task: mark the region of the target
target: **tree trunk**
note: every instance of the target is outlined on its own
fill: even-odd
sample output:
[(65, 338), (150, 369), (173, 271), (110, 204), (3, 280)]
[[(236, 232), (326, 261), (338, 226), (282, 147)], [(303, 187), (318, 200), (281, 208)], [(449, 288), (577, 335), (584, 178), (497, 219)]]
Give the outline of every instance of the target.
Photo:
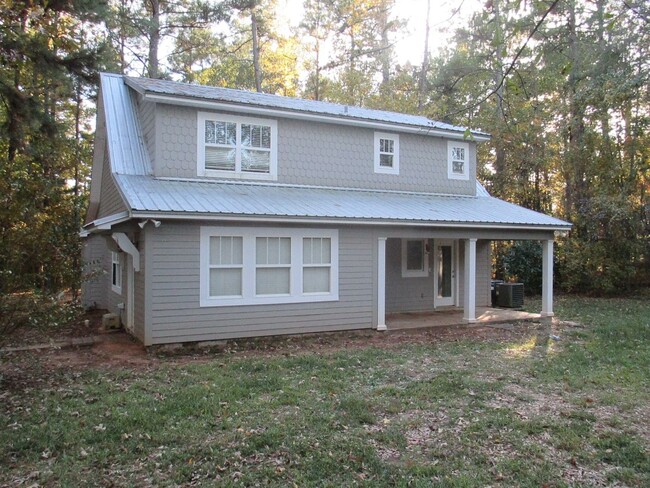
[(151, 22), (149, 30), (149, 46), (148, 69), (148, 76), (151, 78), (159, 78), (159, 67), (158, 52), (160, 40), (160, 0), (149, 0), (149, 4), (151, 8)]
[(260, 66), (260, 51), (259, 47), (258, 26), (255, 10), (251, 8), (251, 21), (252, 39), (253, 47), (252, 49), (254, 73), (256, 90), (258, 92), (262, 92), (262, 76)]
[(427, 9), (425, 29), (425, 37), (423, 58), (419, 80), (418, 99), (418, 111), (422, 112), (426, 95), (426, 78), (429, 66), (429, 46), (430, 24), (430, 14), (431, 0), (427, 0)]
[(498, 136), (494, 138), (495, 154), (494, 170), (495, 170), (494, 184), (493, 188), (496, 196), (504, 197), (506, 189), (506, 154), (503, 137), (503, 130), (505, 125), (504, 102), (504, 89), (503, 52), (504, 44), (501, 19), (500, 0), (494, 0), (493, 5), (495, 28), (495, 64), (493, 72), (493, 79), (496, 87), (495, 119)]

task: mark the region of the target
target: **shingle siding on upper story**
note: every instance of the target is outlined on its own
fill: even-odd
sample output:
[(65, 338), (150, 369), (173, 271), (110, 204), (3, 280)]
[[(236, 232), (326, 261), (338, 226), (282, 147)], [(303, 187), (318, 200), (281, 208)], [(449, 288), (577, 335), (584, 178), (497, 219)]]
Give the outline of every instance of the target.
[[(400, 175), (375, 174), (374, 169), (374, 130), (333, 124), (278, 118), (278, 183), (290, 184), (423, 192), (466, 195), (475, 195), (476, 143), (470, 143), (470, 174), (468, 180), (450, 180), (447, 175), (447, 141), (443, 138), (410, 134), (399, 134), (400, 146)], [(156, 104), (157, 147), (152, 161), (155, 175), (164, 177), (197, 178), (197, 109), (161, 104)]]

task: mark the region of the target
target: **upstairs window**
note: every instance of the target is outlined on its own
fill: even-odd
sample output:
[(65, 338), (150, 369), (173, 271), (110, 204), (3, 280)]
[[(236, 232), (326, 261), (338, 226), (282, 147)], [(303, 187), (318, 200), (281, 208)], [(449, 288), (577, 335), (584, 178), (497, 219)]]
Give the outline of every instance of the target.
[(448, 177), (451, 179), (456, 179), (469, 180), (469, 144), (467, 143), (450, 141), (448, 143)]
[(199, 112), (198, 117), (198, 176), (216, 176), (243, 179), (277, 179), (277, 123), (273, 120), (251, 118), (220, 114), (214, 114)]
[(376, 132), (374, 139), (374, 169), (375, 173), (392, 174), (399, 175), (399, 136), (395, 134), (391, 134)]

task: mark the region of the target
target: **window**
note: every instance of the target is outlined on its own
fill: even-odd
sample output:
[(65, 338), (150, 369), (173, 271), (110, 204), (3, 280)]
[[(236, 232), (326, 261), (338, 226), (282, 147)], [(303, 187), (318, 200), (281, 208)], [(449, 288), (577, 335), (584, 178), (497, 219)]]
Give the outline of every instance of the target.
[(330, 293), (331, 260), (331, 238), (315, 237), (303, 238), (303, 293)]
[(399, 175), (399, 136), (395, 134), (390, 134), (375, 132), (374, 143), (374, 169), (375, 173), (392, 174)]
[(122, 289), (122, 270), (121, 253), (117, 252), (111, 252), (111, 290), (121, 295)]
[(448, 141), (448, 177), (451, 179), (462, 179), (466, 180), (469, 179), (469, 144), (467, 143)]
[(221, 114), (213, 114), (199, 111), (198, 118), (198, 166), (197, 170), (199, 176), (220, 176), (232, 178), (263, 179), (277, 179), (277, 123), (273, 120), (250, 118)]
[(426, 240), (422, 239), (402, 239), (402, 277), (424, 277), (428, 276), (428, 245)]
[(200, 303), (201, 307), (324, 301), (338, 300), (338, 234), (337, 230), (216, 227), (201, 227), (200, 250)]

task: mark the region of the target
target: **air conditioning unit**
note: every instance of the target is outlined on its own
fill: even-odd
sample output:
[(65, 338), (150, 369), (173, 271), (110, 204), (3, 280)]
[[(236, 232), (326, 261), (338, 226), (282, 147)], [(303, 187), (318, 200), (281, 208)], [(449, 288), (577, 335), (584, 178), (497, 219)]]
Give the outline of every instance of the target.
[(497, 304), (499, 307), (514, 308), (519, 308), (523, 306), (524, 302), (524, 287), (523, 283), (504, 283), (497, 285)]

